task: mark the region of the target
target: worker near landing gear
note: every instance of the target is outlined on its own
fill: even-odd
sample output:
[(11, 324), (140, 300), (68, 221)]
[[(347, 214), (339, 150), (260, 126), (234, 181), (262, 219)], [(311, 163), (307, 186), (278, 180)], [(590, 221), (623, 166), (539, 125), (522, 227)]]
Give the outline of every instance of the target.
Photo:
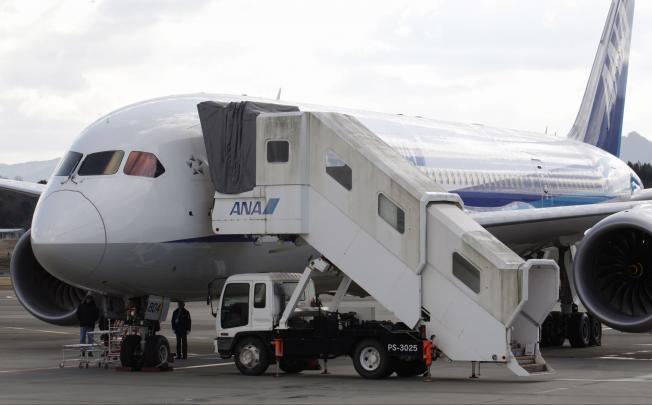
[(191, 319), (189, 311), (185, 309), (185, 303), (179, 300), (178, 307), (173, 313), (172, 318), (172, 328), (176, 336), (177, 359), (187, 359), (187, 336), (191, 330)]
[(84, 298), (84, 300), (77, 308), (76, 314), (80, 325), (80, 344), (91, 344), (92, 340), (88, 334), (90, 332), (94, 330), (95, 324), (99, 318), (99, 310), (95, 304), (92, 297), (89, 295)]

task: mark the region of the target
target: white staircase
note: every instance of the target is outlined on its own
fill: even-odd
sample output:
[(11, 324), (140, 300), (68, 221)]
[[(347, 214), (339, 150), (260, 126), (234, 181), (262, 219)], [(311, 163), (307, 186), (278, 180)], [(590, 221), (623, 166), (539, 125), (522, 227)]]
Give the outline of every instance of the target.
[[(219, 234), (273, 235), (302, 238), (408, 326), (426, 325), (428, 335), (435, 334), (437, 346), (452, 360), (504, 363), (518, 375), (549, 371), (539, 351), (539, 327), (556, 301), (558, 292), (558, 268), (553, 260), (523, 260), (467, 215), (458, 196), (445, 192), (352, 116), (337, 113), (297, 112), (258, 115), (256, 127), (256, 187), (248, 192), (234, 195), (216, 193), (212, 218), (214, 231)], [(286, 147), (278, 142), (288, 142), (287, 161), (273, 157), (269, 163), (269, 148)]]

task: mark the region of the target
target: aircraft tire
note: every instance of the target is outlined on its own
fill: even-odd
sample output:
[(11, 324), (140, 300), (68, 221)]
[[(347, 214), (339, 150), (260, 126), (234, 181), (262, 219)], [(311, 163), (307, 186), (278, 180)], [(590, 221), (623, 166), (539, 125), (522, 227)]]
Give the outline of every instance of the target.
[(577, 348), (587, 347), (590, 343), (591, 325), (588, 315), (583, 312), (577, 312), (572, 314), (568, 322), (567, 328), (570, 342), (572, 347)]
[(589, 313), (590, 324), (591, 328), (590, 329), (590, 346), (602, 346), (601, 340), (602, 336), (602, 325), (600, 321), (595, 317)]
[(142, 367), (143, 363), (143, 354), (140, 345), (141, 341), (141, 337), (136, 335), (128, 335), (123, 339), (120, 350), (120, 359), (123, 367), (129, 367), (138, 370)]
[(166, 364), (170, 355), (170, 349), (168, 341), (164, 336), (159, 335), (155, 335), (147, 338), (146, 340), (144, 358), (144, 367), (158, 367)]

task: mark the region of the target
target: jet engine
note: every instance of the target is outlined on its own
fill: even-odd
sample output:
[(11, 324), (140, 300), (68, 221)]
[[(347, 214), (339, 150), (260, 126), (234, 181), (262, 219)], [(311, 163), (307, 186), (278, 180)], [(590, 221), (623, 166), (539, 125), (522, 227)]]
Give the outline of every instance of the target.
[(574, 279), (577, 292), (586, 309), (607, 325), (618, 330), (628, 332), (646, 332), (652, 330), (652, 206), (643, 206), (614, 214), (602, 220), (587, 232), (576, 255), (574, 262)]
[(11, 259), (10, 268), (13, 287), (19, 301), (32, 315), (46, 322), (57, 325), (72, 325), (77, 323), (76, 310), (78, 305), (86, 295), (86, 291), (68, 284), (52, 276), (39, 264), (34, 255), (31, 244), (31, 231), (27, 231), (20, 239), (16, 245)]

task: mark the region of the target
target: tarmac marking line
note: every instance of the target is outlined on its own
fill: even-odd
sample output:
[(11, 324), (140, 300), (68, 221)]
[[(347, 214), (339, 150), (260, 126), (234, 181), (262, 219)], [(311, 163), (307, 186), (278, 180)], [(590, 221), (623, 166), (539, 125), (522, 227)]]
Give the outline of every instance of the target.
[(636, 377), (632, 378), (608, 379), (555, 379), (551, 381), (581, 382), (608, 382), (629, 383), (633, 382), (637, 383), (642, 382), (649, 384), (652, 380), (647, 379), (643, 379)]
[(556, 388), (542, 391), (534, 393), (537, 394), (545, 394), (557, 391), (565, 390), (569, 389), (566, 387), (559, 387), (561, 388)]
[(55, 370), (61, 368), (59, 367), (50, 367), (46, 368), (36, 368), (26, 369), (6, 370), (0, 370), (0, 373), (4, 374), (13, 373), (28, 372), (32, 371), (36, 371)]
[(234, 362), (230, 362), (228, 363), (219, 363), (200, 365), (190, 366), (178, 367), (174, 367), (175, 370), (186, 369), (205, 368), (211, 367), (215, 367), (235, 364)]
[(18, 330), (22, 330), (30, 332), (52, 333), (55, 334), (64, 334), (68, 335), (73, 333), (70, 332), (56, 331), (47, 330), (35, 329), (30, 329), (22, 327), (3, 327), (6, 329)]

